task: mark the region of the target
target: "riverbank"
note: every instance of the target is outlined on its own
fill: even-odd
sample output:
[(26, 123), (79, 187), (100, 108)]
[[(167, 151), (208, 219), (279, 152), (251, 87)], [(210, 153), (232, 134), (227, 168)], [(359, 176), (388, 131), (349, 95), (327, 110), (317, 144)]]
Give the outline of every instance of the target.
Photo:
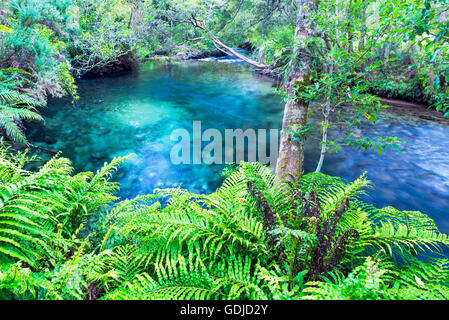
[[(82, 78), (95, 78), (123, 76), (137, 70), (141, 64), (153, 60), (160, 61), (164, 61), (169, 64), (177, 62), (195, 61), (199, 60), (208, 61), (215, 61), (211, 59), (217, 59), (224, 58), (229, 56), (218, 50), (203, 51), (185, 50), (185, 52), (170, 56), (165, 52), (157, 52), (138, 59), (127, 59), (123, 63), (111, 65), (109, 68), (92, 72), (83, 76)], [(401, 99), (393, 99), (382, 95), (378, 95), (381, 99), (382, 104), (390, 106), (389, 110), (398, 114), (406, 112), (410, 116), (430, 121), (435, 121), (449, 124), (449, 118), (444, 117), (443, 112), (437, 111), (422, 103), (418, 103), (409, 101), (405, 98)], [(274, 69), (258, 69), (250, 68), (252, 72), (275, 81), (279, 86), (283, 78)], [(237, 48), (250, 53), (248, 45)]]
[[(444, 113), (429, 107), (429, 105), (414, 102), (407, 99), (407, 94), (405, 94), (401, 97), (395, 99), (379, 94), (375, 94), (381, 98), (381, 104), (391, 106), (390, 110), (395, 109), (399, 112), (406, 112), (410, 115), (421, 119), (449, 123), (449, 118), (444, 117)], [(218, 50), (196, 52), (193, 54), (179, 54), (172, 56), (154, 54), (144, 61), (148, 61), (150, 59), (160, 59), (165, 60), (170, 63), (174, 61), (182, 61), (203, 60), (227, 57), (227, 55)], [(250, 68), (255, 73), (267, 77), (275, 81), (280, 85), (283, 76), (274, 69), (270, 68), (266, 69), (260, 69)], [(247, 51), (249, 54), (254, 48), (247, 44), (238, 47), (238, 49)]]
[[(434, 109), (422, 103), (418, 103), (409, 101), (404, 97), (403, 99), (394, 99), (386, 97), (381, 95), (377, 95), (382, 100), (380, 100), (382, 104), (390, 106), (390, 110), (395, 109), (399, 112), (406, 112), (410, 115), (418, 118), (432, 121), (445, 122), (449, 124), (449, 118), (445, 117), (443, 112)], [(266, 69), (259, 69), (251, 68), (251, 70), (257, 74), (267, 77), (277, 82), (278, 86), (282, 80), (282, 76), (274, 70), (270, 68)], [(184, 59), (179, 59), (182, 61), (196, 60), (200, 59), (211, 58), (218, 58), (227, 56), (222, 53), (217, 51), (217, 55), (209, 55), (205, 54), (198, 56), (201, 58), (195, 57), (188, 57)]]
[(426, 120), (433, 121), (440, 123), (445, 123), (449, 125), (449, 118), (444, 117), (444, 114), (423, 104), (415, 103), (397, 99), (383, 98), (382, 96), (380, 100), (382, 104), (390, 106), (388, 110), (397, 113), (404, 114), (418, 118)]

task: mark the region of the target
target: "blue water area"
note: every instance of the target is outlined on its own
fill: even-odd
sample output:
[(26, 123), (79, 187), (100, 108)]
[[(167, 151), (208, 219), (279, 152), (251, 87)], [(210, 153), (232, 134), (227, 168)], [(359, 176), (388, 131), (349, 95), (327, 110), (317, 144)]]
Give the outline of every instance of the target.
[[(280, 129), (283, 115), (283, 100), (273, 91), (274, 81), (256, 74), (245, 65), (237, 64), (231, 59), (225, 58), (167, 64), (163, 62), (150, 62), (143, 64), (139, 70), (129, 75), (119, 77), (81, 80), (79, 84), (80, 99), (74, 103), (68, 98), (50, 100), (48, 107), (42, 112), (46, 121), (29, 128), (28, 135), (33, 143), (54, 150), (61, 150), (64, 156), (70, 158), (77, 171), (94, 171), (115, 156), (134, 154), (117, 173), (115, 178), (121, 185), (120, 197), (125, 198), (152, 192), (156, 188), (183, 186), (191, 191), (205, 193), (214, 191), (221, 184), (222, 178), (219, 173), (226, 165), (187, 164), (175, 165), (170, 160), (170, 151), (177, 142), (170, 139), (172, 131), (183, 128), (192, 133), (192, 121), (201, 121), (202, 129), (214, 128), (223, 133), (225, 129)], [(360, 132), (368, 136), (396, 136), (404, 142), (402, 154), (393, 149), (384, 151), (381, 155), (348, 147), (337, 153), (327, 155), (322, 172), (353, 181), (366, 170), (368, 178), (374, 182), (375, 189), (371, 190), (366, 200), (380, 207), (390, 205), (403, 210), (417, 210), (430, 214), (442, 231), (449, 232), (449, 139), (448, 121), (430, 121), (402, 112), (387, 112), (388, 118), (380, 120), (375, 126), (363, 125)], [(318, 159), (319, 151), (319, 141), (311, 140), (306, 150), (305, 163), (306, 172), (314, 170)], [(316, 125), (319, 121), (314, 112), (310, 121)], [(338, 127), (332, 135), (339, 135)]]
[(229, 64), (229, 59), (223, 59), (226, 63), (199, 61), (168, 65), (162, 62), (150, 62), (141, 66), (140, 70), (132, 74), (120, 77), (82, 80), (78, 83), (80, 99), (73, 104), (70, 98), (51, 100), (47, 109), (43, 110), (44, 121), (27, 132), (34, 143), (53, 150), (61, 150), (64, 156), (71, 159), (76, 169), (86, 171), (96, 170), (115, 156), (134, 154), (123, 166), (116, 176), (121, 185), (121, 196), (125, 198), (152, 192), (156, 188), (182, 186), (196, 192), (209, 192), (217, 188), (222, 181), (219, 174), (226, 165), (186, 164), (174, 165), (170, 160), (170, 151), (177, 142), (170, 139), (171, 133), (177, 129), (184, 129), (192, 134), (193, 121), (201, 121), (201, 132), (213, 127), (224, 135), (225, 129), (276, 129), (281, 126), (283, 107), (280, 97), (273, 92), (273, 80), (250, 73), (247, 67)]

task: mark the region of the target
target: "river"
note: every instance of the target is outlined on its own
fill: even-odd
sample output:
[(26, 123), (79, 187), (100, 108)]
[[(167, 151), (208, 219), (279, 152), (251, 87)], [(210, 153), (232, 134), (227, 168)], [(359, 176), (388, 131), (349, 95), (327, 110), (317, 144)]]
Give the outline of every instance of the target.
[[(170, 151), (176, 143), (169, 138), (173, 130), (182, 128), (192, 132), (192, 121), (201, 121), (202, 129), (214, 128), (222, 132), (226, 129), (280, 129), (283, 115), (283, 102), (281, 97), (275, 93), (273, 80), (256, 74), (243, 65), (229, 59), (208, 59), (201, 61), (182, 62), (171, 65), (156, 61), (144, 63), (139, 70), (128, 75), (117, 77), (81, 80), (78, 84), (80, 99), (73, 104), (71, 98), (51, 99), (47, 108), (42, 111), (45, 121), (32, 126), (27, 133), (32, 143), (54, 150), (61, 150), (63, 155), (71, 159), (76, 171), (95, 171), (115, 156), (134, 154), (117, 173), (115, 178), (121, 185), (120, 197), (127, 198), (140, 194), (150, 193), (156, 188), (181, 186), (192, 191), (205, 193), (214, 191), (221, 184), (222, 178), (219, 174), (225, 165), (187, 164), (174, 165), (170, 159)], [(402, 110), (395, 109), (384, 113), (388, 118), (379, 120), (375, 126), (365, 125), (360, 129), (366, 136), (396, 136), (404, 143), (402, 153), (389, 148), (380, 155), (371, 151), (362, 151), (347, 147), (338, 153), (327, 155), (322, 172), (353, 181), (365, 171), (375, 187), (364, 200), (378, 206), (393, 206), (399, 209), (421, 211), (431, 216), (443, 232), (449, 232), (449, 120), (430, 121)], [(313, 171), (318, 160), (319, 150), (318, 141), (312, 141), (306, 149), (305, 171)], [(316, 123), (316, 117), (312, 115), (312, 122)]]

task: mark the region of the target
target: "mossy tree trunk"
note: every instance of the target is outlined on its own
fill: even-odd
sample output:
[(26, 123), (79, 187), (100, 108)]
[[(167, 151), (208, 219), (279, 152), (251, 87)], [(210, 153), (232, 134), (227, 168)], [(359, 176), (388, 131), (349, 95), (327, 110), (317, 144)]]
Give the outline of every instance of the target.
[(296, 0), (298, 11), (298, 18), (295, 31), (295, 44), (291, 61), (290, 62), (290, 69), (287, 92), (288, 99), (285, 105), (280, 144), (279, 155), (276, 166), (276, 173), (281, 180), (295, 181), (301, 176), (303, 167), (304, 154), (305, 136), (298, 137), (292, 134), (290, 130), (294, 127), (304, 128), (307, 124), (308, 111), (308, 104), (297, 96), (298, 91), (305, 87), (309, 82), (310, 66), (310, 58), (306, 48), (305, 40), (312, 36), (312, 27), (310, 14), (314, 7), (314, 0)]

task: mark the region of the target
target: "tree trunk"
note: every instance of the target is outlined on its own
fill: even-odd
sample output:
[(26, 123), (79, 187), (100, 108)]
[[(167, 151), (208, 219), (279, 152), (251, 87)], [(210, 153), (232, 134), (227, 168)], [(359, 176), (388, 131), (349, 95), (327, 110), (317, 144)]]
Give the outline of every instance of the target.
[(304, 152), (305, 137), (301, 136), (299, 142), (289, 131), (293, 125), (303, 127), (307, 126), (308, 104), (300, 98), (296, 96), (297, 91), (302, 89), (309, 84), (310, 63), (310, 59), (307, 53), (304, 41), (311, 36), (311, 28), (310, 13), (313, 8), (313, 0), (295, 0), (298, 8), (298, 18), (295, 31), (295, 45), (292, 58), (290, 62), (290, 76), (289, 74), (287, 93), (288, 99), (285, 106), (280, 143), (279, 155), (276, 166), (276, 173), (279, 179), (284, 180), (295, 181), (302, 175)]
[(326, 100), (323, 112), (323, 115), (324, 119), (322, 127), (322, 134), (321, 149), (319, 161), (317, 166), (315, 172), (316, 173), (320, 172), (323, 164), (325, 155), (327, 150), (327, 140), (329, 124), (329, 119), (331, 103), (331, 98), (329, 95)]

